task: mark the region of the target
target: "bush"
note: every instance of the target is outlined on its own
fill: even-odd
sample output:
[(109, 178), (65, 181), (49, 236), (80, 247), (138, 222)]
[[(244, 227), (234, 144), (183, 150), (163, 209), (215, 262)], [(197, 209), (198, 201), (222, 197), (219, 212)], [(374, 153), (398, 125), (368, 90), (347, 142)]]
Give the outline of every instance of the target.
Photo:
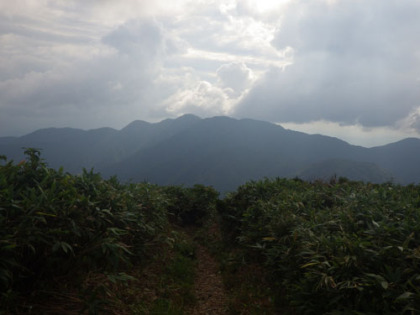
[(195, 185), (191, 188), (186, 188), (178, 186), (173, 186), (167, 187), (165, 191), (170, 201), (168, 208), (168, 210), (174, 221), (178, 224), (183, 226), (188, 225), (193, 225), (202, 226), (210, 217), (215, 211), (219, 193), (211, 187), (207, 187), (202, 185)]
[(230, 238), (245, 251), (247, 258), (262, 263), (271, 274), (271, 281), (280, 294), (286, 291), (288, 303), (294, 306), (296, 311), (303, 314), (410, 314), (420, 311), (420, 213), (419, 205), (420, 188), (413, 185), (405, 187), (388, 184), (378, 185), (358, 183), (342, 180), (337, 183), (306, 183), (301, 181), (276, 179), (248, 183), (226, 198), (223, 208), (225, 230), (230, 232)]
[(64, 283), (77, 285), (86, 273), (94, 271), (117, 274), (132, 263), (142, 261), (155, 240), (167, 223), (166, 200), (159, 187), (148, 184), (121, 185), (115, 177), (104, 181), (100, 175), (84, 170), (80, 176), (75, 176), (48, 168), (41, 158), (38, 150), (26, 149), (27, 159), (16, 165), (11, 161), (3, 163), (0, 168), (0, 304), (8, 308), (13, 307), (19, 297), (30, 294), (33, 298), (43, 290), (53, 291), (57, 285)]

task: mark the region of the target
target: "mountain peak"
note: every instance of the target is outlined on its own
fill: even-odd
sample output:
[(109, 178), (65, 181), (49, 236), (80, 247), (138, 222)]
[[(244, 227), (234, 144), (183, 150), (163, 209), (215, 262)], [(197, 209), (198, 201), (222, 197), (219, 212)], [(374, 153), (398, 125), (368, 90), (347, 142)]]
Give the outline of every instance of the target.
[(133, 131), (137, 130), (141, 128), (143, 128), (150, 125), (150, 123), (142, 120), (135, 120), (127, 125), (127, 126), (120, 130), (125, 132), (129, 131)]
[(163, 120), (156, 124), (156, 125), (165, 126), (188, 126), (193, 124), (203, 119), (201, 119), (201, 118), (192, 114), (185, 114), (176, 118), (170, 118)]
[(176, 120), (191, 121), (196, 121), (201, 120), (201, 118), (195, 115), (191, 114), (184, 114), (184, 115), (177, 117)]

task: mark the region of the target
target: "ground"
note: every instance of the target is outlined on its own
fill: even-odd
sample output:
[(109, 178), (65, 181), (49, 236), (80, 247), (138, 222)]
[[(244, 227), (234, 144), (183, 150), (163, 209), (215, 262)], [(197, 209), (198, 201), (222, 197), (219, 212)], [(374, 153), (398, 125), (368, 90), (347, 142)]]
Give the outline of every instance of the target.
[(222, 277), (220, 272), (219, 265), (213, 256), (209, 252), (207, 248), (199, 244), (196, 246), (196, 255), (197, 263), (196, 276), (194, 286), (194, 292), (197, 299), (196, 304), (190, 314), (194, 315), (227, 314), (227, 298)]

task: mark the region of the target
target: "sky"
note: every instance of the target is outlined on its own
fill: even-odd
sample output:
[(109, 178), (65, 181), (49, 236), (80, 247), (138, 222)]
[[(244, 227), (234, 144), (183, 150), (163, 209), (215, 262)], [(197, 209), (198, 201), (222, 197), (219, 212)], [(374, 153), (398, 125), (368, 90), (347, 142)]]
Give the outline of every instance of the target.
[(87, 129), (106, 127), (120, 129), (136, 119), (154, 122), (191, 113), (204, 118), (223, 115), (239, 118), (249, 118), (273, 122), (289, 129), (338, 137), (350, 143), (369, 147), (386, 144), (408, 137), (420, 137), (420, 0), (193, 0), (0, 0), (0, 136), (20, 136), (46, 127), (69, 127)]

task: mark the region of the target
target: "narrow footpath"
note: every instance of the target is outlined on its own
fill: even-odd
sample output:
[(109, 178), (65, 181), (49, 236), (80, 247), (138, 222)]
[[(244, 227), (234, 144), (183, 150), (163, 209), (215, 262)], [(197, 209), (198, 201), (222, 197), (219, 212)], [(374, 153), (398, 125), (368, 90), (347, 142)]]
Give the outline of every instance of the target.
[[(202, 245), (204, 241), (195, 241), (195, 254), (197, 262), (195, 282), (194, 283), (194, 294), (197, 300), (193, 308), (185, 313), (193, 315), (221, 315), (228, 314), (228, 299), (218, 261), (211, 253), (208, 247)], [(206, 239), (209, 240), (219, 242), (222, 240), (219, 224), (215, 222), (206, 229)]]
[(196, 254), (196, 258), (198, 263), (194, 288), (197, 302), (190, 314), (195, 315), (210, 315), (227, 314), (227, 299), (221, 274), (219, 271), (219, 265), (216, 260), (212, 257), (207, 248), (197, 243)]

